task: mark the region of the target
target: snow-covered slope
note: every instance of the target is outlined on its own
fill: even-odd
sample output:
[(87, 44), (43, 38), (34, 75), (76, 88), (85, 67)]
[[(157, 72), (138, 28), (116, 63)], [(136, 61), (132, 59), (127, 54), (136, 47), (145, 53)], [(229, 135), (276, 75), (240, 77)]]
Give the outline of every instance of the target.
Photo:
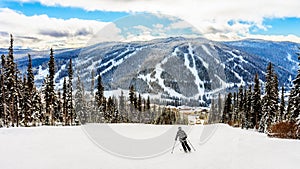
[[(266, 67), (269, 61), (273, 62), (277, 73), (279, 74), (279, 85), (289, 85), (295, 75), (297, 66), (295, 52), (299, 44), (284, 42), (277, 42), (254, 40), (248, 40), (232, 42), (216, 42), (201, 38), (190, 39), (179, 37), (170, 37), (172, 38), (158, 39), (141, 42), (107, 42), (85, 47), (81, 49), (68, 49), (55, 51), (56, 65), (56, 69), (55, 82), (58, 89), (62, 87), (63, 79), (67, 74), (67, 66), (69, 58), (73, 58), (74, 68), (75, 75), (80, 74), (81, 81), (85, 83), (86, 91), (90, 90), (91, 75), (91, 71), (94, 70), (96, 75), (101, 74), (107, 91), (122, 89), (127, 91), (130, 85), (134, 85), (136, 89), (139, 93), (150, 93), (156, 97), (164, 99), (171, 99), (178, 98), (199, 100), (205, 102), (210, 94), (223, 88), (235, 88), (241, 84), (248, 84), (253, 82), (254, 75), (258, 73), (261, 80), (264, 81)], [(37, 86), (41, 86), (43, 79), (47, 72), (47, 66), (48, 56), (44, 57), (33, 57), (34, 72), (36, 76)], [(25, 72), (27, 64), (27, 59), (18, 59), (18, 64)]]
[[(203, 126), (192, 126), (189, 132), (189, 139), (196, 149), (196, 152), (186, 154), (181, 151), (179, 145), (176, 146), (172, 155), (170, 150), (164, 154), (156, 157), (137, 160), (115, 156), (104, 151), (94, 144), (86, 135), (82, 127), (46, 127), (24, 128), (0, 128), (0, 166), (4, 169), (14, 169), (18, 168), (27, 169), (54, 169), (58, 168), (69, 169), (114, 169), (118, 168), (127, 169), (164, 169), (168, 168), (175, 169), (256, 169), (294, 169), (299, 168), (300, 154), (300, 140), (285, 140), (269, 138), (265, 135), (256, 132), (232, 128), (226, 125), (220, 124), (215, 125)], [(111, 127), (116, 131), (133, 138), (147, 138), (150, 136), (156, 136), (158, 131), (165, 131), (171, 126), (159, 126), (136, 124), (141, 126), (135, 126), (123, 124), (112, 124)], [(212, 127), (217, 129), (206, 142), (202, 142), (203, 132)], [(174, 142), (173, 136), (167, 139), (171, 148)], [(102, 139), (109, 139), (104, 134)], [(176, 134), (174, 129), (174, 137)]]

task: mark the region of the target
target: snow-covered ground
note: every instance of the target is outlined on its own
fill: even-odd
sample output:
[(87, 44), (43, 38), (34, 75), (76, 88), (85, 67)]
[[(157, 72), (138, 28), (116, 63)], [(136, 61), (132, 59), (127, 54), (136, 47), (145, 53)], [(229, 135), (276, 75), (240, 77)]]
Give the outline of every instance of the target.
[[(100, 148), (91, 140), (87, 136), (83, 126), (71, 127), (46, 127), (24, 128), (0, 128), (0, 168), (5, 169), (107, 169), (191, 169), (293, 169), (299, 168), (300, 154), (300, 140), (285, 140), (270, 138), (263, 134), (255, 132), (230, 127), (222, 124), (217, 125), (201, 126), (192, 126), (189, 132), (189, 139), (193, 144), (197, 151), (186, 154), (182, 152), (180, 146), (175, 147), (173, 155), (168, 151), (162, 155), (151, 158), (141, 159), (134, 159), (124, 158), (110, 154)], [(127, 136), (139, 139), (146, 139), (150, 136), (155, 137), (172, 128), (169, 126), (159, 126), (135, 124), (133, 125), (117, 124), (110, 125), (115, 131)], [(174, 138), (170, 138), (171, 148)], [(210, 138), (204, 143), (202, 138)], [(211, 132), (211, 128), (216, 128), (215, 132)], [(175, 136), (177, 130), (171, 130)], [(206, 137), (207, 134), (212, 137)]]

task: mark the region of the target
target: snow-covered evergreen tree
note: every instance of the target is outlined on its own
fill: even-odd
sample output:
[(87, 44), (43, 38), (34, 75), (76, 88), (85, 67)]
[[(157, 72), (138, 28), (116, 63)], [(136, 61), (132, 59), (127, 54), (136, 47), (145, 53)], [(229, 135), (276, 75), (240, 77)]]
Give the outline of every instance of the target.
[(262, 116), (261, 97), (261, 92), (259, 80), (258, 74), (256, 74), (254, 80), (254, 85), (252, 101), (252, 108), (253, 120), (252, 118), (253, 127), (256, 127), (254, 128), (258, 129), (259, 123)]
[(255, 127), (254, 126), (253, 119), (254, 121), (254, 114), (252, 110), (252, 87), (250, 84), (247, 91), (247, 100), (246, 98), (247, 110), (245, 112), (245, 120), (246, 124), (245, 125), (246, 129), (251, 128)]
[(102, 78), (100, 74), (98, 75), (97, 84), (97, 90), (95, 94), (95, 101), (97, 105), (97, 107), (99, 107), (103, 106), (102, 103), (103, 105), (104, 91), (104, 87), (102, 82)]
[(90, 122), (91, 116), (92, 115), (88, 115), (88, 112), (86, 110), (86, 103), (84, 91), (82, 87), (81, 81), (79, 75), (77, 77), (76, 87), (75, 100), (75, 111), (76, 113), (79, 117), (81, 123), (84, 124), (88, 122)]
[(49, 69), (49, 73), (48, 80), (46, 84), (47, 85), (46, 90), (48, 97), (48, 104), (46, 108), (47, 112), (46, 112), (49, 117), (49, 124), (52, 125), (54, 124), (55, 118), (53, 114), (54, 114), (55, 98), (56, 94), (54, 89), (55, 85), (54, 81), (56, 80), (54, 79), (55, 73), (55, 62), (53, 49), (51, 47), (50, 52), (50, 58), (48, 63)]
[(263, 116), (260, 122), (259, 131), (262, 132), (267, 132), (267, 130), (272, 124), (276, 122), (276, 116), (278, 108), (278, 83), (277, 76), (274, 72), (272, 63), (269, 63), (267, 69), (266, 79), (265, 88), (265, 94), (262, 101), (263, 103), (262, 108)]
[(232, 115), (233, 111), (232, 110), (232, 93), (228, 93), (227, 98), (226, 96), (224, 108), (222, 116), (222, 122), (225, 123), (231, 123)]
[(127, 122), (128, 120), (128, 115), (126, 109), (126, 101), (123, 91), (121, 91), (121, 95), (119, 97), (119, 112), (122, 117), (123, 117), (122, 122)]
[(17, 94), (16, 87), (16, 82), (15, 78), (16, 72), (16, 65), (14, 61), (13, 48), (13, 42), (14, 40), (12, 35), (10, 35), (10, 44), (8, 56), (6, 62), (5, 78), (5, 82), (4, 84), (6, 88), (6, 92), (7, 102), (6, 100), (7, 106), (7, 113), (8, 117), (7, 120), (11, 123), (8, 125), (13, 126), (15, 126), (16, 121), (16, 117), (17, 115), (15, 109), (16, 108), (15, 103), (15, 95)]
[(28, 63), (27, 74), (27, 78), (24, 77), (24, 125), (27, 126), (28, 126), (28, 123), (32, 121), (33, 110), (33, 106), (34, 84), (34, 77), (32, 67), (32, 61), (31, 56), (32, 55), (28, 54)]
[(69, 119), (69, 124), (72, 125), (74, 124), (76, 118), (76, 114), (74, 113), (73, 98), (73, 87), (72, 82), (73, 78), (73, 74), (72, 59), (70, 59), (68, 66), (68, 75), (67, 92), (67, 112)]
[(243, 87), (244, 86), (240, 85), (238, 93), (238, 100), (237, 98), (238, 106), (238, 111), (237, 120), (238, 126), (241, 126), (243, 121), (244, 107), (245, 101), (244, 96)]
[(292, 122), (296, 122), (299, 126), (300, 128), (300, 54), (298, 54), (298, 56), (299, 66), (297, 75), (293, 82), (294, 85), (291, 91), (289, 101), (290, 112), (289, 119)]
[(285, 91), (284, 86), (282, 86), (281, 91), (281, 95), (280, 104), (279, 111), (277, 119), (278, 123), (279, 122), (285, 121), (285, 116), (284, 118), (285, 112), (285, 106), (284, 93)]
[(1, 64), (0, 81), (0, 113), (0, 127), (8, 126), (7, 125), (7, 105), (6, 88), (6, 83), (5, 85), (6, 79), (5, 75), (6, 65), (6, 60), (5, 55), (2, 55), (1, 58)]
[(64, 78), (63, 83), (63, 90), (62, 99), (63, 105), (62, 109), (63, 117), (63, 121), (64, 125), (67, 125), (68, 123), (68, 118), (67, 103), (67, 85), (66, 78)]

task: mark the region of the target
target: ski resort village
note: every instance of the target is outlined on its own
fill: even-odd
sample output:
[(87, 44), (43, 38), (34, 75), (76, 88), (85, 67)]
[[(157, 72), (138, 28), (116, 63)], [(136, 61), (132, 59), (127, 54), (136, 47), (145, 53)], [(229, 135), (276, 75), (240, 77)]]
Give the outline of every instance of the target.
[(295, 0), (288, 0), (284, 3), (267, 0), (263, 3), (256, 1), (222, 1), (166, 0), (156, 1), (132, 0), (128, 1), (80, 0), (2, 0), (0, 7), (0, 169), (181, 169), (298, 169), (300, 165), (300, 28), (299, 2)]

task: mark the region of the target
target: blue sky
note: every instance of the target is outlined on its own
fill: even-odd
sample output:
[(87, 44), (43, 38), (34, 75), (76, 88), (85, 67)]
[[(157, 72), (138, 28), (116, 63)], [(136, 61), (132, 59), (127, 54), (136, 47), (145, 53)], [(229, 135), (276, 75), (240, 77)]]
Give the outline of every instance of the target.
[(96, 20), (106, 22), (110, 22), (122, 17), (127, 16), (130, 14), (126, 12), (111, 12), (96, 10), (98, 11), (87, 11), (83, 9), (75, 7), (71, 7), (51, 6), (47, 6), (40, 4), (42, 3), (36, 2), (22, 3), (18, 2), (3, 0), (0, 4), (1, 9), (2, 8), (9, 8), (13, 10), (18, 11), (26, 15), (27, 16), (40, 15), (45, 14), (51, 17), (62, 19), (79, 18), (79, 19), (92, 20)]
[[(279, 41), (287, 41), (300, 42), (300, 14), (297, 6), (298, 0), (287, 0), (281, 3), (270, 0), (266, 0), (262, 3), (254, 1), (241, 0), (237, 2), (236, 0), (229, 0), (225, 2), (221, 0), (210, 1), (198, 0), (200, 1), (188, 0), (117, 0), (110, 1), (104, 0), (0, 0), (0, 36), (4, 38), (11, 33), (21, 39), (19, 42), (21, 46), (31, 47), (35, 45), (41, 48), (47, 48), (54, 45), (60, 48), (69, 47), (76, 47), (84, 45), (91, 37), (101, 29), (105, 30), (102, 34), (104, 41), (116, 40), (110, 37), (119, 37), (117, 39), (125, 41), (136, 40), (147, 40), (157, 38), (172, 36), (189, 36), (187, 37), (200, 36), (216, 41), (237, 40), (248, 38), (255, 38)], [(6, 43), (8, 40), (0, 40), (0, 43)]]
[(300, 36), (300, 18), (291, 17), (288, 17), (284, 18), (268, 18), (264, 19), (263, 24), (266, 25), (267, 29), (268, 30), (258, 29), (251, 29), (251, 33), (256, 34), (276, 35), (286, 35), (293, 34), (299, 36)]

